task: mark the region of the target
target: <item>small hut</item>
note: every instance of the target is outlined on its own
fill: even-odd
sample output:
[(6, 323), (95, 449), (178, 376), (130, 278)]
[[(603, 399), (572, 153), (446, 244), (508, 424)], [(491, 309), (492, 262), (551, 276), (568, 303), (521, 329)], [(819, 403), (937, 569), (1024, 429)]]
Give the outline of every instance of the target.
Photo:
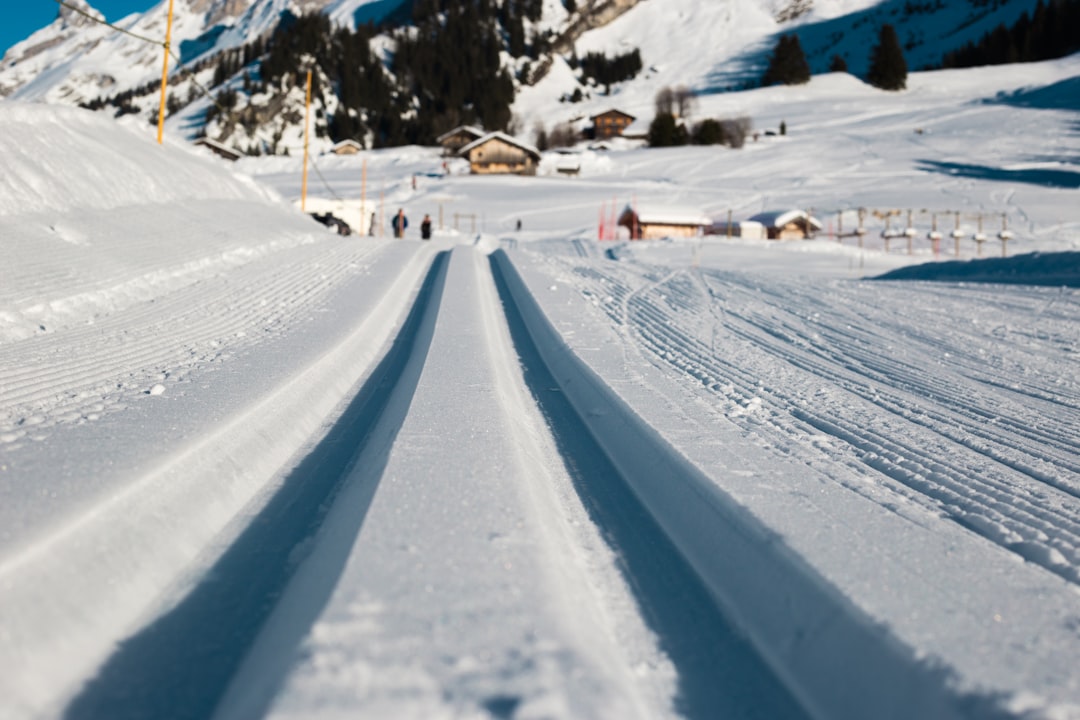
[(492, 132), (460, 148), (459, 155), (469, 160), (471, 174), (506, 174), (535, 175), (541, 156), (540, 151), (502, 132)]
[(634, 122), (635, 117), (618, 109), (611, 109), (591, 117), (593, 124), (593, 139), (602, 140), (622, 135), (623, 131)]
[(765, 229), (766, 234), (769, 239), (807, 239), (823, 229), (822, 223), (802, 210), (789, 210), (787, 211), (773, 211), (760, 213), (751, 217), (750, 221), (760, 223)]
[(360, 153), (363, 149), (362, 145), (358, 142), (352, 139), (346, 139), (337, 143), (331, 147), (330, 152), (336, 155), (354, 155)]
[(479, 139), (485, 135), (484, 131), (478, 128), (471, 126), (463, 125), (455, 128), (441, 135), (437, 138), (437, 142), (443, 147), (443, 153), (450, 156), (457, 155), (463, 147)]
[(617, 220), (618, 226), (627, 228), (631, 240), (699, 236), (712, 221), (700, 211), (692, 208), (660, 205), (637, 205), (626, 207)]

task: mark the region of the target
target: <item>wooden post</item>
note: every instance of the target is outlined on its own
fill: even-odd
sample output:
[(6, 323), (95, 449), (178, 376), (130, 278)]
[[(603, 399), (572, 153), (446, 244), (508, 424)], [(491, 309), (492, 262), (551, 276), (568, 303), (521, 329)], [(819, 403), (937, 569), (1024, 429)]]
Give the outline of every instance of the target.
[(982, 257), (982, 248), (983, 244), (986, 240), (986, 236), (983, 232), (983, 217), (981, 212), (977, 219), (977, 231), (973, 237), (977, 247), (977, 257)]
[[(362, 177), (361, 200), (360, 206), (361, 230), (363, 229), (363, 222), (368, 220), (366, 213), (366, 193), (367, 171), (367, 160), (365, 155), (362, 162)], [(370, 227), (367, 233), (371, 233)]]
[(309, 68), (306, 77), (305, 122), (304, 135), (302, 185), (301, 210), (306, 212), (306, 202), (308, 171), (309, 149), (310, 121), (311, 88), (312, 78), (312, 72)]
[(1002, 212), (1002, 231), (999, 233), (999, 237), (1002, 243), (1002, 258), (1007, 257), (1007, 242), (1013, 237), (1013, 233), (1008, 230), (1007, 214)]
[(732, 236), (733, 211), (729, 208), (727, 218), (727, 239), (731, 240)]
[(171, 42), (171, 31), (173, 20), (173, 10), (174, 0), (169, 1), (166, 36), (164, 46), (164, 55), (161, 86), (161, 92), (157, 133), (157, 141), (159, 145), (163, 144), (163, 129), (165, 116), (167, 95), (167, 87), (168, 65)]
[(960, 242), (962, 235), (960, 231), (960, 212), (955, 210), (955, 225), (953, 233), (955, 244), (954, 252), (956, 257), (960, 258)]

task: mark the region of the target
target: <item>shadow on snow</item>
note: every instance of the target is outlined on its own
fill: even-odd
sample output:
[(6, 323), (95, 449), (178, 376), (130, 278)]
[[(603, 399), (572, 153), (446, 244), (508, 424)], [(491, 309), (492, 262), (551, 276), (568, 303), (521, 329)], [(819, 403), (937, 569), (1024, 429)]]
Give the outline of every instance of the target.
[[(409, 369), (409, 357), (427, 352), (431, 337), (430, 329), (424, 334), (425, 316), (435, 309), (444, 284), (448, 253), (437, 256), (418, 293), (417, 299), (392, 346), (322, 441), (290, 472), (268, 503), (180, 604), (122, 643), (102, 668), (65, 710), (67, 720), (147, 718), (178, 720), (210, 717), (311, 545), (364, 447), (381, 421), (396, 435), (409, 402), (396, 403), (403, 417), (388, 417), (386, 411), (395, 392), (414, 393), (420, 368)], [(348, 554), (341, 551), (333, 577), (322, 578), (319, 588), (306, 588), (305, 617), (288, 630), (297, 644), (327, 601)], [(369, 477), (377, 477), (387, 462), (390, 442), (373, 454)], [(374, 492), (372, 487), (364, 506), (355, 508), (355, 532), (359, 532)]]
[(1080, 188), (1080, 172), (1065, 169), (1039, 168), (1007, 169), (983, 165), (927, 160), (918, 160), (918, 168), (925, 171), (984, 180), (1007, 182), (1018, 182), (1054, 188), (1073, 189)]
[(688, 718), (804, 718), (804, 712), (747, 641), (731, 626), (704, 584), (617, 471), (559, 387), (542, 358), (513, 299), (501, 270), (492, 258), (491, 267), (527, 385), (546, 418), (571, 477), (591, 517), (616, 552), (622, 569), (647, 621), (679, 673), (678, 711)]

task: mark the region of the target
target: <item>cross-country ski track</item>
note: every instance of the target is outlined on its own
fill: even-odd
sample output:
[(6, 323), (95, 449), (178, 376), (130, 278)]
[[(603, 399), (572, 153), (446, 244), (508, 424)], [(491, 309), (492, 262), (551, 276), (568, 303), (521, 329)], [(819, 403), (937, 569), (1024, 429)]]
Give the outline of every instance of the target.
[[(1037, 342), (1069, 346), (1055, 319), (1076, 314), (1076, 298), (1048, 289), (1012, 289), (1022, 327), (997, 316), (990, 335), (1013, 344), (990, 359), (978, 342), (938, 329), (918, 308), (934, 308), (949, 286), (918, 285), (927, 302), (897, 314), (888, 303), (889, 286), (835, 282), (825, 304), (799, 285), (746, 274), (618, 262), (589, 242), (542, 254), (439, 243), (340, 244), (303, 274), (262, 276), (255, 261), (250, 282), (207, 282), (139, 323), (129, 317), (115, 332), (151, 337), (161, 321), (192, 327), (186, 355), (232, 335), (236, 413), (195, 432), (197, 394), (177, 399), (177, 428), (194, 436), (189, 449), (118, 475), (94, 467), (100, 499), (0, 566), (4, 615), (48, 613), (53, 643), (32, 643), (10, 628), (6, 652), (22, 655), (24, 676), (5, 679), (30, 708), (49, 694), (32, 682), (64, 638), (78, 637), (83, 656), (69, 659), (65, 718), (298, 717), (314, 705), (395, 717), (531, 716), (632, 717), (983, 717), (998, 701), (961, 682), (969, 658), (1024, 642), (1068, 684), (1066, 652), (1030, 630), (1077, 617), (1077, 592), (1052, 597), (1037, 609), (997, 606), (971, 563), (998, 565), (1032, 593), (1078, 580), (1077, 426), (1040, 408), (1071, 403), (1077, 388), (1010, 371)], [(78, 365), (42, 336), (40, 363), (18, 367), (17, 402), (54, 403), (37, 432), (61, 432), (77, 398), (98, 421), (81, 426), (92, 444), (119, 414), (92, 404), (93, 388), (116, 378), (103, 368), (108, 322), (67, 335)], [(270, 394), (243, 379), (245, 327), (265, 326), (270, 351), (281, 314), (339, 323), (334, 307), (356, 311), (329, 348), (283, 366)], [(906, 591), (957, 597), (949, 628), (905, 621)], [(133, 343), (131, 367), (179, 367), (175, 344)], [(65, 585), (63, 565), (106, 562), (99, 584)], [(942, 547), (937, 572), (925, 579), (904, 550), (916, 545)], [(919, 353), (957, 353), (943, 372), (927, 373)], [(606, 329), (580, 335), (570, 326), (584, 314), (608, 318)], [(240, 472), (226, 459), (244, 446), (264, 460)], [(250, 304), (248, 317), (233, 312), (256, 284), (273, 303)], [(73, 468), (86, 453), (77, 441), (55, 462)], [(870, 563), (893, 594), (868, 585), (859, 570)], [(893, 547), (867, 541), (867, 531), (904, 539)], [(850, 512), (864, 513), (860, 526), (844, 527)], [(118, 591), (130, 599), (110, 613)], [(60, 499), (46, 508), (65, 518)], [(296, 419), (282, 432), (280, 414)]]

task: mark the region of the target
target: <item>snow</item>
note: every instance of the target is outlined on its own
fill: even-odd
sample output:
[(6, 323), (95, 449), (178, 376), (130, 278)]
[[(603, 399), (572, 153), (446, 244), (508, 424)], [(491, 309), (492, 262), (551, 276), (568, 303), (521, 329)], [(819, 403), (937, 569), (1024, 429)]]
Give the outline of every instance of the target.
[[(808, 87), (755, 89), (723, 100), (764, 128), (788, 121), (788, 136), (763, 136), (743, 147), (583, 150), (579, 176), (477, 177), (433, 148), (412, 147), (317, 159), (308, 191), (322, 202), (339, 199), (378, 213), (375, 237), (338, 236), (299, 212), (300, 158), (246, 158), (232, 165), (172, 138), (158, 147), (151, 126), (53, 106), (0, 103), (0, 510), (0, 717), (711, 717), (1080, 717), (1080, 418), (1077, 176), (1076, 57), (1037, 65), (911, 75), (909, 93), (880, 94), (845, 76), (816, 77)], [(827, 230), (808, 242), (711, 237), (640, 242), (597, 242), (600, 214), (636, 203), (702, 207), (715, 222), (780, 207), (811, 210)], [(853, 230), (857, 209), (912, 211), (917, 237), (884, 247), (883, 218), (868, 212), (863, 240), (834, 232)], [(386, 223), (397, 208), (436, 220), (434, 241), (390, 240)], [(937, 213), (938, 230), (965, 229), (957, 259), (949, 236), (938, 250), (925, 238)], [(997, 234), (1003, 215), (1013, 236), (1003, 259)], [(980, 222), (988, 243), (971, 242)]]

